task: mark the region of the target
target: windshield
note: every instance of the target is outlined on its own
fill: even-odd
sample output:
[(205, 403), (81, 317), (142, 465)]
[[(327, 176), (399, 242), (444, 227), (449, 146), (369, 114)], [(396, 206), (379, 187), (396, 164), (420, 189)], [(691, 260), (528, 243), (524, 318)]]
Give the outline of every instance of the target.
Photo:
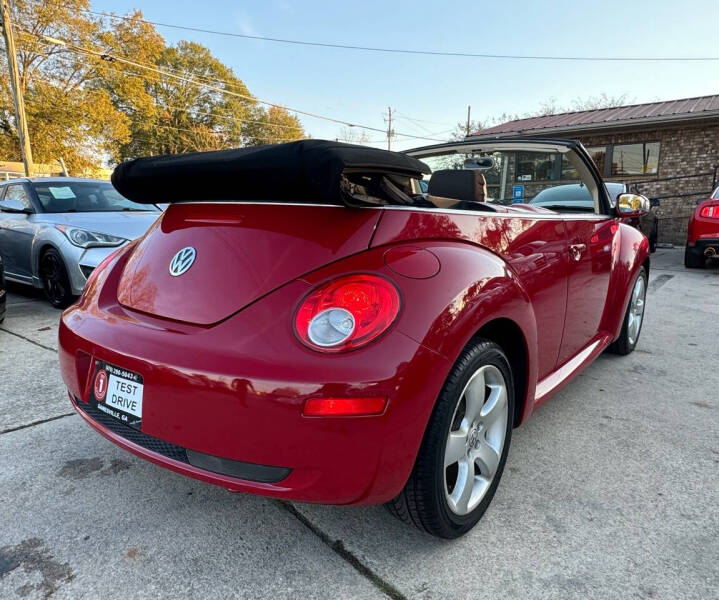
[(618, 195), (624, 193), (624, 184), (620, 183), (612, 182), (606, 182), (605, 184), (607, 189), (611, 206), (613, 206), (616, 202)]
[(545, 189), (539, 192), (530, 202), (530, 204), (549, 208), (555, 210), (566, 211), (593, 212), (594, 206), (592, 197), (586, 186), (582, 184), (574, 184), (570, 185), (561, 185)]
[(119, 194), (109, 182), (97, 181), (71, 181), (63, 182), (54, 181), (50, 182), (36, 182), (32, 184), (44, 211), (48, 213), (87, 212), (113, 212), (128, 211), (157, 212), (157, 208), (152, 205), (141, 204), (130, 201)]
[[(486, 194), (481, 200), (487, 202), (500, 202), (504, 204), (511, 204), (511, 196), (504, 198), (501, 187), (501, 178), (504, 165), (507, 160), (507, 154), (499, 152), (489, 154), (461, 153), (451, 152), (446, 154), (424, 157), (421, 160), (431, 167), (433, 173), (454, 170), (466, 170), (482, 176), (475, 175), (486, 187)], [(425, 188), (436, 187), (429, 184), (433, 175), (426, 177), (423, 182)], [(480, 167), (478, 162), (482, 158), (489, 160)], [(449, 193), (445, 191), (444, 193), (435, 195), (444, 195)]]
[(603, 194), (597, 186), (597, 181), (588, 165), (588, 158), (562, 141), (506, 140), (478, 140), (416, 149), (408, 153), (429, 166), (432, 174), (423, 178), (427, 183), (427, 191), (423, 193), (426, 201), (435, 207), (481, 211), (502, 212), (496, 204), (530, 204), (561, 212), (586, 212), (599, 213), (602, 209)]

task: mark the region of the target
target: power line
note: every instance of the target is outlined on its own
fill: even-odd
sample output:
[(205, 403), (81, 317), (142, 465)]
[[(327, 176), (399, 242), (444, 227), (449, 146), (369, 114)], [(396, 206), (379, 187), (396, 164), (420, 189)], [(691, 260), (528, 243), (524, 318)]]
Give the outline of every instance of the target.
[[(20, 30), (25, 34), (30, 35), (47, 43), (63, 46), (73, 51), (88, 54), (112, 62), (118, 62), (191, 84), (201, 86), (207, 89), (228, 95), (245, 99), (305, 116), (343, 125), (377, 132), (386, 133), (384, 129), (359, 124), (303, 110), (288, 107), (254, 97), (248, 94), (244, 94), (225, 89), (161, 69), (155, 66), (149, 65), (110, 53), (83, 47), (64, 40), (25, 30)], [(408, 138), (443, 142), (444, 140), (396, 132), (395, 135)]]
[(454, 125), (448, 121), (439, 121), (423, 119), (418, 118), (409, 116), (401, 112), (397, 111), (396, 114), (411, 121), (416, 122), (426, 123), (438, 125)]
[[(215, 114), (201, 111), (197, 111), (193, 109), (167, 105), (155, 105), (161, 109), (170, 109), (185, 112), (194, 112), (194, 113), (222, 118), (229, 120), (239, 120), (242, 124), (249, 123), (284, 129), (297, 129), (296, 127), (269, 122), (245, 119), (238, 117), (234, 117), (228, 114), (222, 113)], [(157, 123), (153, 123), (150, 128), (158, 128), (174, 130), (182, 132), (188, 132), (197, 135), (210, 135), (220, 137), (227, 137), (228, 133), (221, 131), (216, 131), (208, 128), (207, 130), (192, 129), (175, 125)], [(241, 134), (241, 136), (249, 137), (256, 140), (268, 142), (269, 141), (281, 142), (290, 141), (295, 141), (297, 138), (279, 138), (275, 136), (260, 136), (253, 133), (252, 135)], [(130, 76), (144, 79), (142, 75), (109, 67), (105, 67), (124, 76)], [(137, 140), (162, 145), (162, 141), (154, 140), (154, 142), (132, 135), (131, 141)], [(60, 63), (68, 64), (65, 60), (56, 58)], [(201, 127), (210, 127), (203, 123), (197, 123)], [(137, 107), (131, 107), (136, 114), (138, 111)]]
[[(614, 62), (646, 62), (719, 61), (719, 56), (685, 57), (622, 57), (537, 55), (480, 53), (379, 47), (289, 39), (245, 34), (146, 20), (86, 9), (78, 9), (83, 12), (111, 19), (132, 21), (136, 20), (154, 26), (236, 38), (264, 41), (285, 44), (393, 54), (489, 59), (508, 60)], [(28, 0), (34, 4), (43, 4), (37, 0)]]
[(454, 131), (454, 128), (442, 130), (443, 131), (432, 132), (426, 127), (420, 124), (421, 120), (414, 119), (400, 114), (395, 111), (393, 114), (393, 117), (407, 121), (410, 125), (423, 131), (427, 136), (434, 137), (439, 136)]
[[(183, 107), (171, 105), (159, 104), (155, 103), (155, 108), (163, 110), (177, 111), (199, 115), (209, 116), (233, 122), (238, 122), (242, 124), (256, 124), (281, 129), (297, 130), (298, 126), (279, 124), (281, 123), (273, 123), (269, 121), (263, 121), (248, 119), (220, 111), (215, 113), (198, 110), (192, 107)], [(141, 74), (114, 68), (106, 65), (105, 68), (118, 74), (124, 76), (135, 77), (145, 81), (148, 79)], [(68, 66), (68, 63), (63, 59), (55, 57), (55, 60)]]

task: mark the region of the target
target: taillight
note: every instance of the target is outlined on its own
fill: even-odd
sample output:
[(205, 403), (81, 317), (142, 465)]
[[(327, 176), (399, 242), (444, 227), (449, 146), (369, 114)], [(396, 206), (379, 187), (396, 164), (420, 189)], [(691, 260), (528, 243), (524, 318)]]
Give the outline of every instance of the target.
[(295, 315), (294, 324), (297, 335), (306, 346), (319, 351), (336, 352), (357, 348), (366, 344), (375, 339), (387, 330), (396, 319), (400, 308), (400, 297), (397, 288), (389, 281), (379, 276), (367, 274), (355, 274), (343, 276), (323, 284), (311, 292), (301, 303)]
[(711, 218), (719, 218), (719, 205), (713, 205), (709, 206), (704, 206), (700, 212), (700, 217)]

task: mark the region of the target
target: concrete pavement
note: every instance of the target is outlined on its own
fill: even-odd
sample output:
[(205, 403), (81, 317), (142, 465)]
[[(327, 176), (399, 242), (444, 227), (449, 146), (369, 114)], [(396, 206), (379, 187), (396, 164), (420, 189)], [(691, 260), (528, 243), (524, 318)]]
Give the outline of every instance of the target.
[(604, 355), (514, 432), (504, 479), (486, 516), (470, 534), (454, 542), (438, 541), (394, 520), (383, 508), (343, 508), (281, 503), (252, 496), (238, 495), (179, 476), (133, 457), (96, 435), (72, 412), (60, 380), (55, 356), (58, 312), (28, 290), (12, 288), (7, 319), (0, 329), (0, 598), (230, 598), (447, 598), (719, 598), (719, 377), (715, 368), (719, 327), (719, 262), (702, 271), (685, 271), (679, 249), (660, 249), (653, 257), (645, 324), (637, 351), (628, 357)]

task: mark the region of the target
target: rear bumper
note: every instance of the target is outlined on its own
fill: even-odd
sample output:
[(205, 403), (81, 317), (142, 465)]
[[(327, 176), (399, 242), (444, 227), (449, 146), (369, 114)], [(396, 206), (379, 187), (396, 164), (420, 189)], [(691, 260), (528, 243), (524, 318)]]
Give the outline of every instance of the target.
[[(280, 498), (330, 504), (373, 504), (388, 501), (400, 491), (409, 475), (432, 408), (451, 364), (395, 329), (370, 346), (344, 355), (323, 355), (301, 347), (291, 332), (291, 309), (307, 290), (307, 283), (291, 283), (220, 324), (209, 328), (171, 323), (129, 311), (116, 304), (82, 302), (63, 313), (59, 333), (61, 370), (75, 408), (93, 428), (117, 445), (149, 461), (179, 473), (233, 490)], [(96, 359), (142, 374), (145, 379), (141, 438), (118, 422), (115, 426), (91, 413), (90, 390)], [(383, 415), (359, 417), (309, 418), (301, 415), (307, 397), (332, 397), (387, 396), (389, 405)], [(271, 482), (271, 473), (286, 475)], [(227, 476), (227, 465), (239, 468)]]
[[(112, 442), (126, 450), (144, 459), (179, 473), (234, 490), (238, 489), (238, 479), (243, 479), (255, 486), (261, 486), (267, 495), (272, 495), (273, 489), (279, 495), (287, 489), (281, 485), (274, 485), (286, 479), (292, 470), (287, 468), (230, 461), (194, 452), (171, 443), (154, 438), (119, 422), (70, 395), (70, 400), (74, 408), (91, 427)], [(230, 471), (234, 469), (235, 473), (231, 476), (219, 470)], [(215, 468), (209, 468), (214, 458)]]
[(698, 256), (703, 256), (706, 251), (711, 248), (715, 251), (716, 255), (719, 256), (719, 237), (708, 237), (704, 238), (697, 238), (694, 242), (687, 245), (688, 250), (694, 253)]

